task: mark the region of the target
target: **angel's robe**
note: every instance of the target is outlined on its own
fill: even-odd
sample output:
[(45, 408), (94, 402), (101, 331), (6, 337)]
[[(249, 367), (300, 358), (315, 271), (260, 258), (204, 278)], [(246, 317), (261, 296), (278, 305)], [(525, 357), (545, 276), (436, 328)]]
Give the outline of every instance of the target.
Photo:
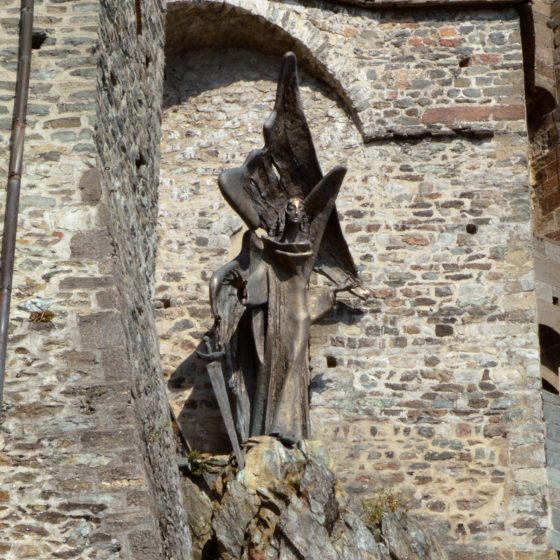
[(281, 243), (271, 238), (263, 238), (263, 252), (253, 250), (251, 259), (250, 245), (259, 245), (254, 233), (247, 233), (241, 255), (226, 266), (228, 271), (235, 270), (244, 279), (245, 288), (242, 294), (227, 288), (221, 294), (221, 335), (226, 350), (229, 384), (232, 390), (231, 396), (237, 429), (242, 441), (251, 435), (277, 435), (287, 440), (296, 441), (309, 436), (309, 381), (308, 348), (309, 332), (312, 322), (325, 314), (335, 304), (332, 292), (328, 290), (319, 298), (310, 298), (305, 271), (307, 262), (314, 257), (309, 242)]

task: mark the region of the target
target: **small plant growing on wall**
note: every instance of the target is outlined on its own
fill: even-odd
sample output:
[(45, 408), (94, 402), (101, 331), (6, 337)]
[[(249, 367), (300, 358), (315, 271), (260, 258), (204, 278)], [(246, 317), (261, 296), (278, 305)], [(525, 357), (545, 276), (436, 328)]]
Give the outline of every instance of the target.
[(187, 454), (187, 458), (191, 474), (196, 477), (199, 477), (203, 475), (205, 471), (205, 467), (202, 456), (201, 452), (195, 449), (191, 449)]
[(363, 520), (367, 525), (375, 526), (379, 524), (384, 514), (388, 512), (394, 513), (398, 510), (404, 511), (408, 511), (407, 501), (403, 494), (387, 489), (379, 488), (373, 491), (371, 497), (367, 498), (362, 501), (363, 513)]

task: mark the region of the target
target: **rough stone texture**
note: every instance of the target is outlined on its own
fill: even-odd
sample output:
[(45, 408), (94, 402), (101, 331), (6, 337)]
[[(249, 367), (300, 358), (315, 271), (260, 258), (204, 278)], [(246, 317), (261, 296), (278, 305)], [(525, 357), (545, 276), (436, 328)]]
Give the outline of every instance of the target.
[[(151, 157), (157, 158), (157, 108), (161, 89), (162, 7), (156, 2), (144, 2), (144, 36), (136, 38), (133, 3), (45, 0), (36, 2), (35, 28), (48, 36), (40, 49), (33, 51), (29, 109), (5, 396), (5, 411), (0, 423), (0, 557), (7, 560), (30, 558), (181, 560), (189, 558), (188, 537), (179, 495), (174, 449), (168, 430), (169, 418), (158, 368), (157, 349), (150, 313), (149, 266), (143, 267), (138, 255), (153, 254), (153, 222), (137, 220), (142, 235), (127, 238), (128, 248), (136, 260), (132, 265), (118, 232), (117, 222), (124, 219), (128, 229), (131, 216), (118, 212), (110, 197), (127, 197), (131, 207), (145, 203), (141, 196), (149, 195), (152, 212), (157, 172)], [(0, 181), (6, 181), (8, 147), (15, 81), (20, 0), (0, 1)], [(145, 114), (132, 105), (129, 113), (111, 114), (110, 131), (98, 117), (110, 104), (96, 76), (122, 48), (130, 52), (126, 64), (135, 76), (125, 87), (136, 102), (149, 100)], [(132, 182), (127, 164), (132, 136), (146, 151), (146, 182)], [(112, 180), (98, 171), (109, 158), (98, 159), (98, 151), (117, 133), (125, 144), (111, 155)], [(144, 296), (135, 302), (146, 313), (135, 322), (130, 319), (130, 285), (134, 280)], [(31, 322), (31, 312), (46, 308), (55, 315), (47, 322)], [(141, 74), (148, 54), (154, 62), (151, 69)], [(152, 129), (151, 135), (140, 135), (137, 130)], [(98, 34), (100, 23), (103, 31), (101, 43)], [(133, 185), (139, 192), (134, 203)], [(118, 21), (118, 39), (113, 26)]]
[[(344, 225), (374, 300), (360, 309), (349, 299), (337, 309), (342, 327), (327, 319), (315, 331), (312, 345), (314, 430), (336, 451), (337, 471), (358, 499), (376, 486), (372, 473), (400, 488), (448, 546), (452, 558), (544, 559), (546, 512), (543, 442), (529, 245), (528, 201), (520, 42), (517, 15), (510, 9), (440, 11), (367, 11), (323, 3), (238, 0), (235, 9), (222, 2), (172, 3), (169, 53), (198, 46), (249, 45), (277, 54), (290, 47), (301, 56), (303, 66), (331, 87), (307, 79), (305, 97), (324, 167), (346, 161), (350, 169), (341, 204)], [(0, 557), (5, 558), (159, 558), (176, 550), (175, 558), (189, 558), (165, 409), (149, 304), (155, 238), (153, 234), (162, 37), (161, 1), (143, 1), (138, 19), (132, 2), (37, 0), (35, 28), (46, 33), (46, 41), (34, 52), (6, 393), (6, 411), (0, 430)], [(188, 53), (186, 69), (171, 60), (165, 149), (181, 166), (163, 172), (162, 253), (156, 298), (164, 359), (168, 375), (193, 351), (209, 317), (205, 285), (209, 271), (226, 260), (240, 226), (217, 194), (216, 177), (221, 168), (239, 163), (248, 148), (261, 145), (261, 125), (272, 104), (278, 62), (256, 57), (243, 64), (233, 52), (222, 60)], [(208, 384), (190, 360), (172, 380), (187, 433), (203, 445), (218, 423)], [(18, 0), (0, 0), (0, 153), (7, 154), (17, 55)], [(48, 323), (28, 320), (36, 307), (47, 306), (55, 315)], [(173, 80), (184, 80), (189, 91), (177, 94)], [(215, 421), (193, 426), (211, 410)], [(5, 180), (7, 160), (0, 159), (0, 180)], [(553, 20), (560, 3), (550, 7)], [(220, 35), (210, 31), (219, 22)]]
[[(375, 560), (447, 560), (447, 556), (435, 539), (417, 522), (394, 504), (390, 508), (383, 502), (371, 517), (364, 515), (364, 521), (353, 511), (348, 498), (331, 470), (327, 452), (316, 442), (301, 442), (297, 448), (288, 448), (274, 438), (262, 436), (249, 439), (246, 448), (246, 466), (241, 472), (229, 463), (212, 475), (215, 481), (211, 488), (208, 484), (209, 476), (205, 473), (198, 477), (185, 478), (184, 483), (186, 503), (191, 514), (190, 523), (194, 542), (193, 559), (210, 558), (224, 560), (274, 559)], [(204, 460), (197, 463), (197, 469), (205, 469)]]
[(560, 333), (560, 314), (558, 310), (560, 303), (560, 242), (544, 237), (535, 237), (533, 240), (533, 255), (535, 266), (537, 303), (539, 324), (545, 325), (557, 333)]
[[(560, 20), (560, 5), (552, 0), (537, 0), (531, 8), (532, 22), (527, 22), (526, 43), (527, 58), (526, 67), (529, 78), (526, 82), (528, 93), (528, 117), (530, 125), (530, 154), (531, 158), (535, 233), (553, 238), (560, 239), (560, 184), (558, 168), (558, 123), (560, 113), (557, 107), (558, 91), (558, 62), (560, 58), (558, 37)], [(532, 65), (530, 58), (535, 58)]]
[(558, 394), (560, 387), (559, 378), (560, 354), (558, 350), (560, 346), (560, 313), (558, 312), (560, 303), (560, 243), (545, 237), (534, 238), (533, 253), (535, 265), (537, 304), (541, 351), (541, 375), (545, 381), (544, 385), (547, 390), (543, 391), (543, 409), (546, 426), (546, 454), (550, 504), (549, 541), (556, 550), (560, 550), (560, 398)]
[[(304, 103), (323, 169), (342, 163), (350, 169), (338, 202), (343, 228), (364, 280), (375, 296), (366, 304), (345, 298), (334, 317), (315, 326), (311, 343), (313, 436), (327, 442), (333, 453), (336, 472), (357, 501), (383, 483), (399, 488), (448, 548), (453, 559), (547, 557), (546, 532), (548, 516), (544, 446), (532, 260), (526, 129), (522, 110), (507, 110), (502, 121), (487, 119), (486, 108), (504, 104), (502, 95), (512, 99), (512, 107), (521, 106), (523, 81), (517, 18), (512, 11), (406, 13), (384, 11), (382, 15), (347, 9), (336, 12), (279, 3), (234, 2), (260, 17), (246, 17), (245, 26), (250, 35), (267, 37), (269, 52), (285, 48), (285, 34), (272, 32), (265, 18), (294, 35), (293, 50), (304, 52), (302, 42), (317, 54), (318, 62), (308, 52), (303, 66), (324, 79), (326, 67), (339, 81), (334, 91), (346, 91), (338, 99), (331, 89), (305, 75), (303, 81)], [(273, 104), (279, 58), (224, 48), (216, 52), (189, 50), (168, 60), (163, 135), (160, 216), (161, 251), (157, 269), (156, 306), (164, 366), (176, 412), (193, 447), (223, 451), (227, 445), (224, 435), (214, 438), (220, 418), (203, 370), (193, 352), (211, 321), (206, 286), (209, 274), (234, 254), (241, 223), (219, 195), (216, 179), (220, 169), (239, 165), (249, 150), (261, 146), (261, 127)], [(396, 142), (360, 134), (353, 123), (354, 92), (370, 92), (377, 103), (361, 114), (362, 132), (416, 86), (408, 85), (386, 107), (379, 101), (401, 69), (407, 84), (416, 67), (431, 75), (452, 76), (451, 66), (458, 71), (455, 81), (488, 90), (485, 104), (470, 101), (465, 91), (447, 105), (436, 104), (442, 131), (449, 111), (471, 127), (468, 133), (415, 138), (405, 130)], [(173, 3), (170, 53), (212, 41), (212, 28), (193, 11), (188, 25)], [(452, 41), (445, 56), (430, 58), (437, 45), (425, 49), (401, 38), (443, 36), (447, 30), (473, 58), (462, 65)], [(410, 108), (415, 128), (426, 111), (419, 94), (387, 118), (386, 131)], [(440, 84), (427, 84), (425, 97), (440, 100)], [(398, 41), (400, 58), (379, 68), (395, 47)], [(495, 60), (505, 61), (499, 70), (492, 66)], [(227, 36), (227, 21), (218, 19)], [(181, 29), (192, 31), (182, 38)], [(471, 123), (477, 122), (478, 138)]]
[(555, 38), (557, 23), (556, 21), (558, 8), (557, 3), (552, 0), (536, 0), (532, 5), (531, 15), (532, 14), (535, 48), (534, 59), (535, 87), (539, 87), (545, 89), (556, 100), (557, 95), (555, 59), (557, 56), (556, 51)]
[[(131, 541), (131, 557), (181, 559), (190, 557), (190, 541), (178, 486), (178, 473), (169, 407), (166, 397), (161, 369), (152, 303), (154, 286), (160, 129), (159, 124), (162, 102), (164, 13), (162, 0), (141, 4), (141, 11), (136, 12), (132, 3), (102, 4), (100, 16), (100, 52), (98, 82), (99, 101), (96, 135), (103, 196), (107, 205), (108, 230), (115, 250), (114, 271), (118, 293), (117, 301), (124, 327), (124, 350), (129, 358), (131, 391), (140, 438), (141, 450), (154, 505), (153, 517), (155, 525), (152, 530), (156, 537), (137, 526)], [(99, 345), (117, 337), (105, 327), (103, 323), (111, 314), (105, 311), (95, 315)]]

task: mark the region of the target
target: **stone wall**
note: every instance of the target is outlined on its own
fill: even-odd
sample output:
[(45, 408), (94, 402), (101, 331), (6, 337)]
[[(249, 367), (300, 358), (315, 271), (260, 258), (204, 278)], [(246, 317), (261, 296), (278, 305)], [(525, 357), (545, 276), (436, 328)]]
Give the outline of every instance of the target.
[[(153, 283), (163, 36), (162, 1), (141, 1), (139, 13), (131, 2), (36, 0), (36, 26), (47, 38), (34, 54), (4, 413), (0, 426), (0, 557), (5, 558), (190, 558), (189, 545), (180, 498), (150, 302), (155, 297), (163, 360), (172, 399), (187, 435), (199, 447), (224, 448), (224, 439), (209, 440), (220, 428), (209, 385), (192, 354), (210, 319), (206, 283), (210, 273), (227, 259), (237, 241), (241, 223), (217, 194), (216, 179), (220, 169), (239, 164), (249, 149), (262, 145), (261, 126), (272, 105), (280, 53), (295, 49), (305, 69), (304, 98), (323, 170), (341, 162), (350, 168), (340, 199), (341, 220), (365, 282), (375, 295), (367, 305), (345, 298), (334, 314), (313, 330), (313, 433), (330, 444), (340, 476), (358, 501), (376, 488), (371, 473), (400, 490), (414, 512), (426, 518), (456, 558), (545, 559), (546, 485), (532, 276), (521, 45), (517, 12), (490, 2), (488, 9), (368, 11), (326, 3), (244, 0), (171, 3), (164, 131), (157, 286)], [(0, 27), (0, 153), (7, 154), (16, 68), (19, 1), (2, 0)], [(268, 54), (225, 49), (229, 46), (257, 48)], [(7, 157), (0, 161), (0, 180), (6, 180)], [(193, 47), (214, 47), (224, 50), (192, 52)], [(48, 307), (54, 316), (31, 313)]]
[(533, 256), (535, 264), (536, 285), (536, 289), (538, 309), (538, 322), (546, 325), (560, 333), (560, 315), (557, 308), (560, 304), (560, 243), (545, 237), (535, 237), (533, 241)]
[[(216, 177), (223, 168), (239, 165), (250, 149), (262, 146), (261, 126), (272, 107), (280, 54), (287, 46), (298, 53), (306, 70), (322, 81), (303, 74), (303, 100), (324, 172), (338, 163), (350, 168), (338, 204), (343, 228), (365, 284), (375, 295), (367, 304), (345, 298), (334, 313), (314, 329), (311, 342), (313, 435), (327, 442), (336, 458), (336, 471), (358, 501), (375, 490), (377, 478), (401, 491), (413, 510), (430, 522), (455, 558), (548, 558), (546, 532), (548, 517), (542, 414), (532, 262), (530, 256), (530, 208), (519, 18), (513, 9), (445, 11), (365, 11), (322, 4), (299, 5), (239, 0), (231, 3), (169, 3), (169, 51), (163, 124), (159, 255), (157, 269), (156, 305), (163, 361), (171, 397), (186, 434), (196, 448), (221, 450), (226, 438), (213, 438), (220, 421), (203, 368), (193, 355), (199, 340), (211, 323), (206, 284), (211, 273), (232, 256), (242, 223), (219, 196)], [(219, 50), (194, 50), (194, 46), (209, 47), (216, 38)], [(243, 23), (237, 35), (230, 22)], [(271, 53), (238, 50), (243, 46)], [(213, 15), (205, 18), (201, 5)]]
[[(500, 28), (481, 34), (470, 23), (454, 22), (454, 12), (430, 11), (393, 11), (351, 10), (320, 2), (285, 9), (283, 2), (259, 2), (255, 0), (237, 0), (225, 3), (214, 0), (194, 1), (169, 2), (167, 49), (169, 55), (191, 47), (200, 48), (234, 44), (276, 54), (289, 45), (304, 63), (325, 80), (344, 100), (366, 142), (397, 138), (414, 138), (452, 136), (457, 134), (481, 136), (508, 129), (505, 123), (523, 119), (525, 114), (523, 75), (517, 74), (519, 81), (512, 79), (522, 66), (519, 26)], [(482, 21), (489, 17), (488, 11), (480, 10), (477, 17)], [(250, 32), (251, 26), (263, 27), (257, 35)]]
[[(190, 557), (190, 539), (179, 487), (179, 476), (176, 459), (176, 445), (171, 427), (171, 418), (162, 376), (152, 303), (154, 288), (159, 167), (159, 152), (163, 70), (164, 0), (141, 2), (135, 11), (132, 3), (101, 3), (98, 73), (98, 105), (96, 135), (103, 197), (107, 210), (107, 224), (115, 254), (113, 271), (118, 293), (117, 302), (124, 328), (123, 347), (119, 353), (129, 361), (123, 362), (130, 386), (143, 462), (151, 493), (155, 526), (152, 532), (135, 530), (135, 547), (131, 557), (181, 559)], [(101, 320), (95, 327), (103, 333), (104, 326)], [(113, 355), (117, 365), (119, 356)]]
[[(33, 52), (30, 97), (4, 408), (0, 430), (0, 558), (189, 559), (189, 544), (177, 487), (177, 472), (169, 425), (169, 416), (160, 379), (150, 300), (150, 279), (153, 271), (155, 190), (157, 172), (158, 116), (162, 67), (162, 4), (143, 1), (143, 33), (137, 37), (133, 3), (45, 0), (36, 2), (35, 30), (47, 34), (42, 46)], [(17, 58), (18, 0), (2, 0), (0, 13), (0, 180), (5, 181)], [(52, 317), (39, 311), (47, 307)]]

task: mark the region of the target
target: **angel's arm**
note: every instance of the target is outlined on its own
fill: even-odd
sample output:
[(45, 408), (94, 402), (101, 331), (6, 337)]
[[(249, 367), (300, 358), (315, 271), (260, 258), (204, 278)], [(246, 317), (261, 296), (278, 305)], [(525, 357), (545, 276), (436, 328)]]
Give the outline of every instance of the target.
[(218, 295), (227, 278), (231, 276), (239, 277), (240, 263), (234, 259), (225, 265), (219, 268), (212, 276), (209, 282), (209, 295), (211, 308), (214, 319), (218, 322), (221, 320), (221, 315), (218, 302), (219, 302)]
[(337, 299), (336, 297), (337, 293), (344, 291), (348, 291), (356, 288), (356, 283), (352, 281), (340, 286), (332, 287), (327, 289), (323, 289), (319, 296), (311, 297), (310, 306), (310, 319), (313, 324), (322, 318), (335, 307)]

